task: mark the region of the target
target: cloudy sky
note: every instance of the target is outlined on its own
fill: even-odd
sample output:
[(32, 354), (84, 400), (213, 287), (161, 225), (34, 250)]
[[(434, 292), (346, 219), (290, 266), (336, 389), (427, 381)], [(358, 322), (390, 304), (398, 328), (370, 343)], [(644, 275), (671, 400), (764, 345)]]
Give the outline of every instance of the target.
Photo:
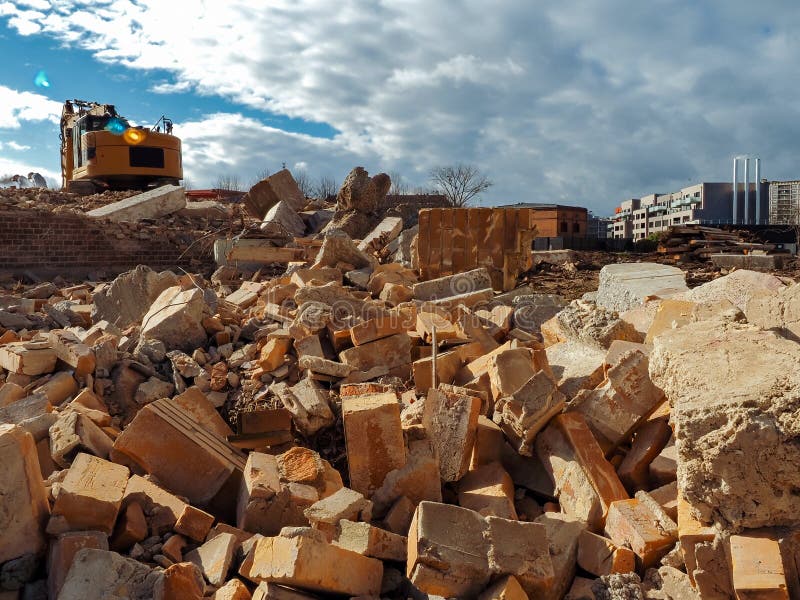
[[(752, 152), (762, 157), (762, 175), (771, 179), (800, 178), (800, 76), (800, 11), (795, 0), (765, 0), (756, 4), (723, 0), (450, 0), (441, 3), (428, 0), (196, 0), (190, 3), (155, 0), (0, 0), (0, 175), (37, 170), (54, 179), (59, 178), (58, 119), (64, 98), (78, 98), (114, 103), (122, 114), (140, 124), (152, 124), (164, 113), (172, 118), (183, 141), (185, 174), (194, 187), (209, 187), (222, 175), (237, 176), (245, 185), (282, 165), (340, 181), (353, 166), (402, 174), (410, 188), (427, 187), (431, 167), (463, 162), (478, 165), (496, 183), (482, 198), (483, 205), (530, 201), (578, 204), (607, 215), (621, 199), (676, 189), (697, 181), (730, 181), (732, 155)], [(40, 70), (47, 72), (49, 87), (36, 86), (34, 80)]]

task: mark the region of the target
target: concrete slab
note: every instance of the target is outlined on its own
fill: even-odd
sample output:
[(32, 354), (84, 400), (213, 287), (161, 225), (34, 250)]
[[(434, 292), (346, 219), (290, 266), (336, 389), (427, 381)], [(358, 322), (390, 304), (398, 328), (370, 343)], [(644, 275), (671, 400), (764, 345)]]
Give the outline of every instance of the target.
[(723, 268), (734, 268), (769, 271), (770, 270), (782, 269), (786, 259), (791, 258), (791, 255), (774, 254), (776, 255), (742, 254), (720, 254), (711, 254), (711, 261), (715, 266)]
[(654, 263), (621, 263), (607, 265), (600, 270), (597, 304), (602, 307), (618, 312), (622, 312), (643, 304), (648, 297), (669, 297), (682, 292), (687, 292), (688, 288), (685, 282), (685, 273), (680, 269), (676, 267)]
[(100, 219), (109, 219), (113, 221), (138, 221), (142, 219), (163, 217), (181, 210), (186, 206), (184, 188), (180, 186), (168, 185), (145, 192), (88, 212), (89, 217)]

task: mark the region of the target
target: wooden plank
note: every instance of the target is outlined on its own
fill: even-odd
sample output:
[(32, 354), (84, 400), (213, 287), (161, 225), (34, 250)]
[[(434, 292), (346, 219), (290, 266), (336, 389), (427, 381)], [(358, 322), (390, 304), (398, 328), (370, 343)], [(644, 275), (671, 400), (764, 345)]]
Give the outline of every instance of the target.
[(270, 263), (284, 263), (305, 260), (306, 253), (304, 249), (300, 248), (273, 247), (267, 246), (234, 246), (227, 254), (226, 258), (230, 262), (252, 262), (269, 264)]

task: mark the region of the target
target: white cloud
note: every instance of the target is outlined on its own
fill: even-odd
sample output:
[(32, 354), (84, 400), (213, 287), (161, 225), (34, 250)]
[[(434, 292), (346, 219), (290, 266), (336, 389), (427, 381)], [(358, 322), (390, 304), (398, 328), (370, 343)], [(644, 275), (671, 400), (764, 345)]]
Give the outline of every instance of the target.
[(0, 150), (7, 148), (11, 150), (18, 151), (26, 151), (31, 149), (31, 146), (20, 144), (12, 140), (7, 142), (0, 142)]
[[(702, 178), (728, 180), (730, 155), (746, 152), (761, 153), (765, 176), (798, 177), (794, 159), (800, 149), (800, 109), (790, 100), (800, 94), (800, 81), (791, 77), (800, 56), (800, 15), (793, 0), (767, 0), (761, 4), (731, 3), (598, 1), (501, 0), (490, 5), (472, 0), (433, 3), (423, 0), (375, 3), (341, 0), (333, 11), (326, 0), (261, 0), (201, 1), (189, 12), (182, 3), (151, 0), (56, 0), (48, 10), (40, 0), (0, 4), (0, 11), (21, 34), (41, 32), (93, 52), (97, 59), (135, 69), (167, 69), (173, 79), (154, 83), (152, 90), (162, 93), (193, 91), (223, 97), (252, 108), (329, 124), (340, 133), (331, 141), (298, 136), (229, 114), (184, 124), (187, 165), (200, 177), (211, 170), (239, 169), (245, 175), (245, 165), (308, 162), (309, 172), (329, 171), (340, 179), (356, 163), (404, 173), (414, 184), (424, 183), (429, 167), (460, 161), (477, 163), (497, 182), (486, 196), (491, 202), (554, 201), (580, 203), (605, 213), (619, 199), (674, 188)], [(0, 94), (0, 124), (22, 118), (6, 111)], [(266, 135), (264, 143), (250, 132)]]
[(22, 92), (0, 85), (0, 128), (18, 129), (23, 121), (49, 121), (55, 123), (59, 123), (62, 105), (42, 95), (29, 92)]

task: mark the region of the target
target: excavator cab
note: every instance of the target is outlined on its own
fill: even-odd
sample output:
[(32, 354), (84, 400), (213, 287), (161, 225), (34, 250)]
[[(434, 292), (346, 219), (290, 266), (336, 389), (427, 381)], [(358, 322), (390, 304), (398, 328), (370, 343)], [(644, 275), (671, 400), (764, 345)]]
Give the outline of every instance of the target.
[[(181, 142), (172, 133), (172, 122), (163, 116), (154, 128), (132, 127), (126, 119), (118, 115), (113, 105), (75, 100), (65, 102), (61, 120), (62, 184), (66, 190), (88, 195), (106, 189), (145, 189), (170, 183), (177, 184), (182, 177)], [(166, 131), (161, 133), (162, 122)]]

